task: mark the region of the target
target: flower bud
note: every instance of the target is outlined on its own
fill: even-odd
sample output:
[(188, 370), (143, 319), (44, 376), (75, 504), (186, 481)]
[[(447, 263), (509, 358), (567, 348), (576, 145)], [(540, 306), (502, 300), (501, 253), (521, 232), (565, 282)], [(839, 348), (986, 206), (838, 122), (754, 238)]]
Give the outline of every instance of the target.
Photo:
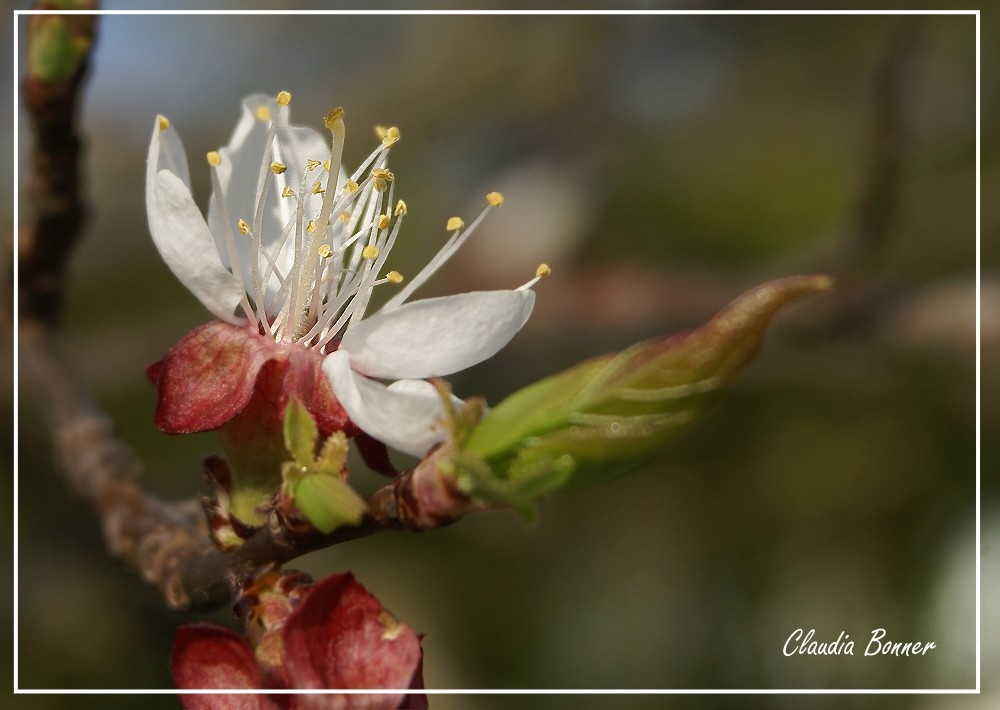
[(181, 701), (185, 708), (273, 707), (273, 697), (289, 699), (292, 708), (333, 707), (348, 709), (367, 708), (427, 707), (425, 695), (392, 693), (392, 689), (423, 689), (421, 638), (408, 625), (397, 620), (349, 573), (334, 574), (310, 586), (301, 573), (268, 571), (241, 589), (235, 607), (244, 624), (245, 636), (209, 622), (182, 626), (175, 637), (170, 666), (178, 689), (218, 688), (260, 690), (317, 689), (385, 689), (373, 694), (280, 695), (218, 694), (211, 695), (185, 694)]

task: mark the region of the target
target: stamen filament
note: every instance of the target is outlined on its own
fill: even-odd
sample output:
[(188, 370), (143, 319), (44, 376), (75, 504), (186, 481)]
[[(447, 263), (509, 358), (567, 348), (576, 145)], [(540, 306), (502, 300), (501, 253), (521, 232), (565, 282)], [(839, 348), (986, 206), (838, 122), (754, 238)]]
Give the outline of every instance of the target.
[(271, 120), (269, 108), (265, 105), (268, 110), (268, 126), (265, 147), (258, 176), (257, 189), (252, 232), (250, 265), (251, 271), (251, 283), (255, 300), (260, 306), (257, 313), (257, 320), (259, 325), (269, 330), (266, 311), (264, 307), (266, 289), (260, 271), (259, 257), (261, 250), (263, 216), (269, 188), (276, 173), (272, 166), (271, 161), (276, 130), (275, 122)]
[(453, 235), (445, 245), (406, 286), (396, 294), (383, 306), (382, 311), (387, 312), (396, 308), (403, 304), (410, 295), (433, 275), (443, 264), (447, 262), (472, 234), (490, 210), (494, 208), (492, 204), (488, 204), (475, 219), (462, 231)]
[[(316, 343), (315, 348), (322, 349), (331, 340), (335, 337), (353, 316), (359, 314), (358, 319), (362, 318), (367, 307), (368, 298), (353, 304), (342, 313), (332, 327), (324, 333)], [(378, 257), (372, 265), (376, 274), (381, 270), (394, 245), (402, 225), (403, 220), (401, 216), (395, 222)], [(348, 284), (349, 288), (344, 288), (356, 301), (364, 285), (364, 279), (355, 274), (354, 278)], [(327, 322), (333, 319), (338, 311), (346, 304), (347, 298), (343, 298), (343, 303), (337, 302), (332, 309), (328, 309), (329, 317), (322, 326), (318, 323), (319, 328), (313, 327), (317, 332), (321, 332)], [(371, 288), (374, 284), (368, 287), (369, 297)]]
[(280, 339), (289, 342), (295, 342), (298, 328), (299, 315), (302, 308), (301, 291), (300, 287), (301, 283), (302, 268), (295, 269), (296, 262), (299, 262), (298, 255), (302, 253), (304, 237), (304, 221), (305, 185), (309, 175), (304, 171), (301, 180), (295, 215), (293, 263), (291, 270), (291, 283), (282, 308), (283, 323)]
[[(217, 152), (209, 152), (214, 198), (227, 233), (219, 235), (242, 293), (241, 306), (249, 319), (278, 342), (296, 343), (322, 352), (365, 316), (375, 288), (388, 283), (402, 285), (383, 307), (384, 312), (399, 307), (466, 242), (491, 209), (503, 205), (503, 196), (493, 191), (486, 196), (487, 205), (468, 226), (458, 216), (448, 220), (447, 228), (452, 232), (436, 255), (406, 285), (400, 272), (387, 270), (386, 262), (400, 232), (407, 209), (403, 200), (395, 201), (395, 177), (387, 166), (389, 147), (399, 140), (398, 128), (385, 129), (381, 142), (349, 177), (343, 173), (342, 162), (346, 131), (341, 108), (332, 110), (323, 121), (331, 133), (329, 157), (302, 155), (289, 122), (290, 93), (280, 91), (276, 101), (263, 102), (254, 115), (266, 125), (266, 139), (262, 147), (252, 212), (240, 216), (253, 219), (232, 221), (217, 168), (224, 158)], [(529, 288), (550, 273), (542, 264), (533, 279), (519, 288)], [(255, 126), (255, 143), (265, 131)], [(249, 238), (238, 241), (237, 230)]]

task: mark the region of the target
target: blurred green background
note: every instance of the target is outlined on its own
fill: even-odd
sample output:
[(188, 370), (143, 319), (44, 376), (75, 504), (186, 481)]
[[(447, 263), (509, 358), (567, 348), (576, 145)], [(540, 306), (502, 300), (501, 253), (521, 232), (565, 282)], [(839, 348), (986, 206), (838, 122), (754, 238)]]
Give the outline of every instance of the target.
[[(71, 265), (64, 343), (78, 372), (147, 464), (151, 486), (171, 499), (204, 492), (199, 459), (220, 449), (213, 435), (168, 438), (153, 427), (154, 394), (142, 370), (208, 315), (161, 262), (147, 233), (143, 193), (145, 150), (155, 114), (166, 114), (184, 137), (202, 206), (210, 189), (200, 156), (227, 141), (244, 94), (289, 90), (294, 122), (315, 125), (334, 104), (347, 108), (346, 164), (356, 164), (374, 147), (374, 124), (398, 125), (403, 133), (391, 164), (410, 213), (391, 266), (412, 275), (446, 237), (442, 225), (453, 214), (474, 217), (487, 190), (500, 189), (507, 197), (460, 255), (420, 292), (424, 296), (521, 284), (544, 259), (554, 268), (525, 330), (495, 359), (451, 379), (458, 395), (485, 394), (490, 401), (581, 359), (702, 322), (752, 284), (789, 274), (826, 270), (841, 278), (838, 292), (796, 305), (779, 318), (758, 362), (711, 417), (637, 474), (600, 489), (546, 500), (533, 527), (509, 513), (482, 515), (425, 535), (385, 534), (308, 556), (296, 565), (316, 575), (348, 568), (399, 617), (423, 633), (429, 688), (968, 688), (975, 683), (975, 157), (975, 17), (635, 16), (115, 16), (103, 18), (83, 110), (91, 223)], [(104, 555), (95, 519), (67, 490), (53, 470), (46, 428), (29, 380), (21, 378), (20, 444), (20, 686), (28, 688), (171, 688), (167, 662), (176, 625), (205, 616), (166, 612), (153, 591)], [(815, 629), (823, 641), (846, 631), (857, 646), (854, 657), (784, 657), (781, 646), (795, 628)], [(983, 240), (983, 348), (997, 345), (997, 240)], [(864, 643), (878, 626), (896, 640), (934, 640), (938, 649), (917, 658), (864, 658)], [(983, 500), (984, 555), (1000, 542), (997, 491), (988, 487)], [(983, 429), (996, 428), (999, 381), (987, 371), (983, 383)], [(865, 230), (860, 204), (882, 188), (893, 200), (876, 210), (885, 228)], [(889, 177), (872, 177), (875, 155), (888, 145), (899, 149)], [(984, 195), (998, 185), (995, 146), (983, 155)], [(482, 707), (499, 700), (437, 697), (433, 707)], [(34, 708), (91, 706), (51, 696), (19, 700)], [(896, 707), (939, 707), (937, 698), (883, 698)], [(131, 707), (135, 699), (92, 699), (92, 707)], [(357, 466), (354, 481), (369, 490), (380, 482)], [(581, 698), (547, 699), (544, 706), (580, 707)], [(983, 586), (1000, 575), (995, 559), (986, 561)], [(149, 698), (142, 707), (175, 707), (173, 698)], [(23, 162), (31, 141), (23, 120), (19, 141)], [(803, 707), (801, 698), (772, 699), (769, 705)], [(986, 91), (983, 109), (996, 112), (996, 91)], [(983, 652), (994, 658), (998, 642), (987, 634)]]

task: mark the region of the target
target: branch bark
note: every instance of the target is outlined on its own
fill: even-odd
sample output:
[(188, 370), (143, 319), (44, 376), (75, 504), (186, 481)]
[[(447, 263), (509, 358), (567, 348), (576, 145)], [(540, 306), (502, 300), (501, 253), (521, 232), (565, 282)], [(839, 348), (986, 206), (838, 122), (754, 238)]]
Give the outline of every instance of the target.
[[(79, 98), (88, 72), (90, 51), (83, 55), (70, 77), (52, 82), (29, 71), (22, 82), (22, 94), (26, 105), (34, 138), (31, 155), (31, 168), (27, 193), (34, 215), (32, 227), (19, 233), (17, 265), (23, 316), (49, 324), (56, 323), (64, 297), (62, 284), (67, 262), (83, 231), (87, 216), (87, 209), (82, 196), (80, 177), (81, 140), (77, 128)], [(74, 39), (92, 46), (95, 37), (97, 17), (80, 15), (65, 19)], [(35, 16), (31, 23), (59, 20), (64, 18)], [(40, 9), (48, 9), (45, 2), (37, 4)]]
[[(117, 438), (111, 421), (94, 403), (72, 375), (56, 351), (54, 332), (36, 321), (22, 319), (20, 326), (21, 358), (41, 392), (41, 399), (47, 406), (57, 464), (74, 492), (90, 504), (99, 517), (106, 545), (110, 554), (138, 570), (144, 579), (159, 589), (168, 605), (175, 608), (191, 607), (202, 594), (189, 588), (183, 581), (183, 567), (195, 559), (206, 565), (220, 564), (222, 555), (212, 546), (197, 500), (168, 506), (145, 490), (142, 482), (143, 466), (126, 444)], [(218, 581), (212, 587), (212, 595), (221, 595), (223, 588)]]

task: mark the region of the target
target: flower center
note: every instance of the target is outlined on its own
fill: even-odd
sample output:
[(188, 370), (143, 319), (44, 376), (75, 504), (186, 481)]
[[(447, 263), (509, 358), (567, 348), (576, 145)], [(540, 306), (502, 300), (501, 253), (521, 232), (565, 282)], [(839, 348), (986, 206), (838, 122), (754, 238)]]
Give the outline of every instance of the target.
[[(268, 104), (257, 107), (255, 117), (268, 127), (259, 165), (252, 214), (231, 214), (218, 170), (224, 159), (216, 150), (209, 153), (215, 204), (226, 227), (221, 236), (232, 270), (245, 294), (242, 307), (249, 321), (278, 342), (292, 342), (324, 352), (334, 349), (330, 344), (364, 316), (375, 285), (403, 283), (403, 277), (397, 270), (380, 275), (398, 236), (408, 206), (401, 200), (394, 201), (395, 176), (387, 168), (389, 150), (401, 137), (397, 127), (375, 129), (381, 143), (349, 177), (341, 168), (345, 131), (343, 108), (334, 108), (323, 120), (331, 135), (329, 154), (301, 157), (292, 132), (301, 130), (289, 125), (289, 92), (278, 93), (275, 112)], [(383, 311), (398, 307), (460, 248), (492, 208), (503, 205), (503, 195), (493, 191), (486, 196), (487, 206), (468, 226), (458, 216), (448, 220), (449, 240), (421, 271), (385, 304)], [(541, 266), (535, 279), (524, 285), (528, 288), (544, 275)]]

